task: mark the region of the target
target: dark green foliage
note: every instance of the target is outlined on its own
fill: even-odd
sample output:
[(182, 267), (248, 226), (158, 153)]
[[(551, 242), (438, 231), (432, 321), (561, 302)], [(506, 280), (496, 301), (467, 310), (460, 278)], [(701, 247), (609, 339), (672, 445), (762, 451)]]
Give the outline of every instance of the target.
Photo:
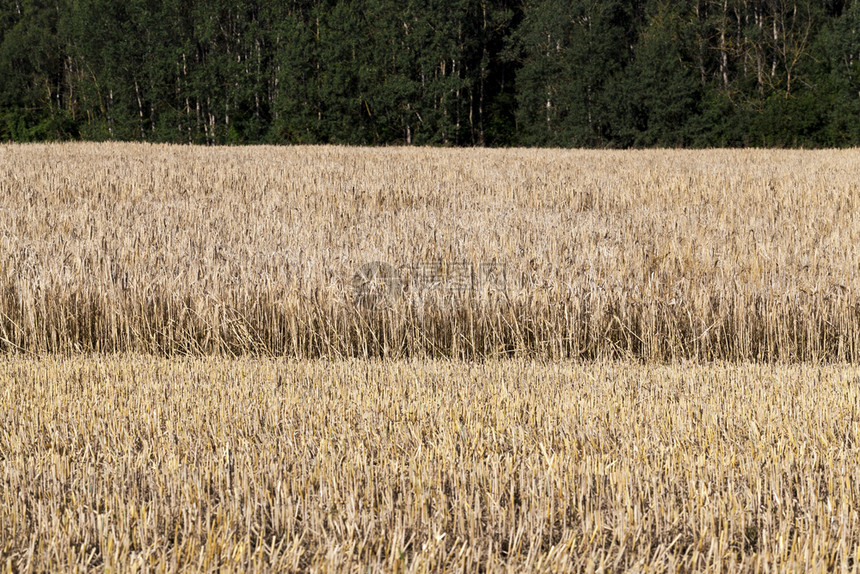
[(623, 89), (615, 80), (632, 57), (630, 46), (633, 40), (632, 12), (628, 3), (581, 0), (561, 4), (554, 0), (525, 2), (523, 21), (512, 37), (521, 66), (518, 75), (518, 113), (522, 142), (529, 145), (582, 146), (604, 146), (611, 137), (611, 110), (618, 102), (611, 97), (611, 85)]
[(613, 122), (615, 143), (624, 146), (688, 146), (694, 139), (692, 119), (700, 113), (701, 90), (694, 75), (693, 64), (686, 56), (684, 48), (687, 43), (681, 14), (674, 3), (665, 3), (649, 19), (650, 24), (639, 37), (633, 51), (634, 58), (610, 87), (610, 93), (622, 93), (625, 97), (617, 99), (616, 114)]
[(201, 3), (184, 0), (1, 0), (0, 11), (0, 141), (107, 139), (215, 144), (298, 143), (456, 145), (526, 145), (576, 147), (727, 146), (850, 146), (860, 144), (860, 0), (683, 0), (404, 0), (217, 0)]

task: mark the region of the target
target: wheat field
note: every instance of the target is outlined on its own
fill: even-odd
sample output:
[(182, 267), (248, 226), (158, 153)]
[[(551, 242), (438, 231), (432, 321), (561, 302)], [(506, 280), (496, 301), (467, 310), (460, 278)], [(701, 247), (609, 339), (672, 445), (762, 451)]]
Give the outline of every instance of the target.
[[(860, 151), (601, 151), (302, 148), (204, 148), (134, 144), (0, 145), (0, 348), (28, 352), (140, 352), (162, 355), (249, 354), (297, 357), (440, 357), (467, 358), (523, 356), (563, 359), (623, 358), (662, 362), (683, 359), (745, 361), (855, 361), (860, 353)], [(372, 306), (356, 301), (356, 275), (374, 261), (394, 270), (382, 283), (399, 289)]]
[(133, 144), (0, 145), (0, 570), (7, 572), (91, 571), (537, 572), (860, 571), (860, 367), (860, 150), (578, 151), (312, 147), (211, 148)]

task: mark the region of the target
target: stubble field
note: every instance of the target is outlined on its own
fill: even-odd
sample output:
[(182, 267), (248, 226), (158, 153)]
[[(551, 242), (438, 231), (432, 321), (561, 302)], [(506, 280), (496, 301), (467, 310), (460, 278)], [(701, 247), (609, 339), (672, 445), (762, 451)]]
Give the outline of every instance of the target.
[(858, 420), (860, 329), (860, 151), (659, 151), (617, 152), (312, 148), (205, 148), (115, 144), (0, 146), (0, 567), (10, 571), (91, 569), (138, 570), (498, 571), (854, 570), (860, 567)]

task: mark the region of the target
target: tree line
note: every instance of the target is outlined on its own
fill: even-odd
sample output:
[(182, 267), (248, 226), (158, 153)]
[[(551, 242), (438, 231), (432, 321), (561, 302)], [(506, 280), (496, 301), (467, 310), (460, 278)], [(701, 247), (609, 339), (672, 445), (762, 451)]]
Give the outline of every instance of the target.
[(703, 146), (851, 147), (860, 144), (860, 0), (276, 0), (122, 0), (2, 0), (0, 11), (0, 141), (85, 140), (131, 140), (204, 144), (299, 143), (600, 147)]

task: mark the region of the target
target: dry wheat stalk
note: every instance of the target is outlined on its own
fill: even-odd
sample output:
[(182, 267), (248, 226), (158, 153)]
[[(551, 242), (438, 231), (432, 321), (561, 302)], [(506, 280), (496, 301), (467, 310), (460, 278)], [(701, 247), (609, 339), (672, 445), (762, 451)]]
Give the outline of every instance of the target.
[(0, 363), (0, 564), (13, 571), (50, 571), (95, 568), (128, 571), (315, 569), (342, 572), (366, 568), (388, 571), (579, 571), (614, 570), (669, 571), (854, 570), (860, 563), (858, 435), (858, 368), (841, 366), (649, 366), (619, 363), (541, 365), (518, 361), (467, 363), (439, 361), (301, 361), (207, 358), (189, 360), (120, 356), (13, 358)]
[[(599, 152), (581, 151), (307, 148), (204, 148), (127, 144), (0, 145), (0, 346), (10, 351), (139, 351), (164, 354), (257, 353), (293, 356), (528, 356), (584, 358), (631, 356), (660, 361), (687, 358), (710, 360), (856, 360), (860, 351), (858, 280), (860, 273), (860, 157), (857, 150), (823, 152), (746, 150)], [(391, 310), (369, 312), (353, 302), (353, 277), (363, 264), (378, 260), (396, 267), (433, 262), (462, 263), (501, 262), (507, 269), (504, 294), (476, 288), (459, 300), (441, 288), (406, 293)]]

